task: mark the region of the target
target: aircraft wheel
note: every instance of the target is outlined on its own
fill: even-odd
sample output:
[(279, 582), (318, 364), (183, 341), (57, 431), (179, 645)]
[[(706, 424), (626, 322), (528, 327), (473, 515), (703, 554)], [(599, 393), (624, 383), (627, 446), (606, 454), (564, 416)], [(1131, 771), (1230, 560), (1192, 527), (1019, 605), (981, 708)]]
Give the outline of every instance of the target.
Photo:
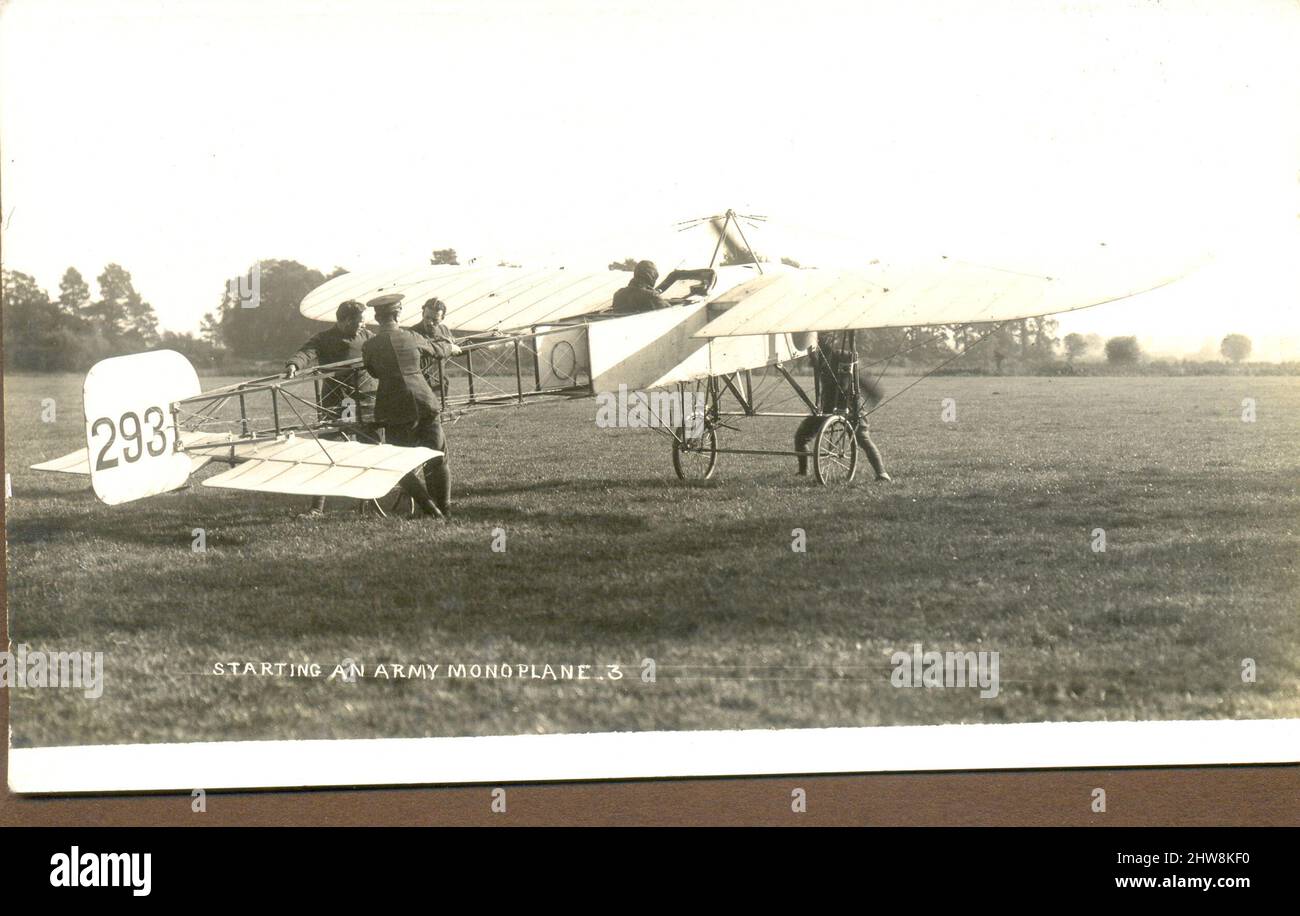
[(684, 439), (674, 437), (672, 457), (674, 469), (678, 477), (684, 481), (710, 479), (716, 467), (718, 455), (716, 430), (707, 427), (699, 436), (689, 436)]
[(843, 415), (831, 415), (826, 418), (819, 428), (815, 438), (813, 452), (813, 469), (818, 482), (825, 486), (851, 482), (855, 477), (858, 454), (858, 448), (853, 428)]

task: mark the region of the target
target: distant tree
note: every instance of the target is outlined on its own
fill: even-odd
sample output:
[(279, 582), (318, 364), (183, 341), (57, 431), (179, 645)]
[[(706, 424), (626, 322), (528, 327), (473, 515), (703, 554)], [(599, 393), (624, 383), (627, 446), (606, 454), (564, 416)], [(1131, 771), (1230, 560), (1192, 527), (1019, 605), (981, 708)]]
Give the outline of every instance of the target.
[(47, 293), (30, 275), (4, 270), (0, 283), (0, 299), (3, 303), (4, 365), (16, 369), (43, 371), (68, 370), (82, 368), (87, 355), (78, 344), (78, 337), (66, 323), (57, 303), (51, 301)]
[(1009, 355), (1016, 353), (1019, 345), (1015, 325), (1009, 322), (1002, 322), (996, 324), (982, 323), (976, 326), (980, 335), (987, 335), (987, 341), (979, 348), (983, 351), (984, 365), (986, 369), (994, 368), (1000, 374)]
[(1089, 352), (1097, 352), (1102, 350), (1104, 346), (1104, 341), (1102, 337), (1094, 332), (1085, 336)]
[(134, 288), (130, 273), (117, 264), (108, 264), (97, 279), (101, 297), (84, 311), (94, 329), (115, 347), (124, 352), (156, 346), (159, 340), (157, 318), (151, 305), (145, 301)]
[(190, 333), (180, 333), (164, 331), (161, 338), (161, 346), (180, 353), (189, 359), (191, 363), (202, 366), (213, 366), (219, 361), (220, 350), (211, 342), (205, 339), (201, 335), (197, 337)]
[(58, 312), (49, 299), (48, 293), (37, 284), (35, 278), (20, 272), (5, 270), (2, 275), (4, 357), (5, 365), (17, 368), (35, 368), (31, 354), (32, 344), (47, 335), (57, 322)]
[(943, 326), (956, 352), (964, 352), (967, 348), (972, 347), (979, 339), (981, 334), (988, 329), (974, 324), (964, 323)]
[(862, 331), (855, 335), (859, 355), (866, 360), (872, 362), (883, 362), (893, 360), (909, 346), (909, 328), (881, 328)]
[(1220, 353), (1234, 363), (1239, 363), (1250, 355), (1252, 348), (1252, 343), (1249, 337), (1234, 333), (1224, 337), (1220, 346)]
[(1141, 349), (1136, 337), (1132, 336), (1113, 337), (1106, 341), (1104, 350), (1108, 362), (1115, 365), (1132, 365), (1137, 363), (1141, 356)]
[(432, 252), (430, 262), (433, 265), (459, 265), (456, 249), (448, 248), (446, 249), (437, 249)]
[(346, 269), (336, 265), (329, 273), (325, 275), (325, 280), (331, 280), (350, 272)]
[(60, 282), (57, 304), (67, 326), (73, 328), (79, 327), (85, 320), (86, 311), (89, 307), (91, 299), (89, 287), (80, 273), (73, 267), (68, 267)]
[(797, 269), (801, 269), (802, 265), (796, 260), (792, 258), (783, 256), (779, 259), (781, 264)]
[(222, 342), (221, 331), (221, 323), (219, 318), (210, 311), (203, 316), (200, 326), (200, 338), (210, 343), (215, 347), (220, 347)]
[(259, 294), (257, 308), (244, 308), (238, 296), (237, 285), (224, 285), (219, 310), (200, 332), (213, 334), (219, 343), (241, 359), (286, 359), (312, 334), (324, 329), (324, 325), (303, 317), (299, 312), (299, 304), (309, 292), (326, 281), (320, 272), (291, 260), (264, 260), (259, 262)]
[(949, 330), (944, 326), (905, 327), (904, 332), (905, 359), (923, 365), (938, 364), (954, 355), (949, 340)]
[(497, 265), (499, 267), (518, 268), (522, 265), (504, 260), (500, 260)]
[(637, 262), (636, 258), (629, 257), (619, 261), (610, 262), (608, 266), (608, 270), (615, 271), (633, 271)]
[(1071, 333), (1066, 335), (1064, 339), (1067, 361), (1073, 362), (1073, 360), (1082, 356), (1088, 351), (1090, 342), (1082, 335), (1078, 333)]
[(1056, 335), (1060, 325), (1055, 319), (1049, 316), (1042, 316), (1030, 320), (1032, 336), (1031, 349), (1031, 358), (1034, 363), (1039, 364), (1055, 360), (1056, 348), (1060, 343), (1060, 338)]

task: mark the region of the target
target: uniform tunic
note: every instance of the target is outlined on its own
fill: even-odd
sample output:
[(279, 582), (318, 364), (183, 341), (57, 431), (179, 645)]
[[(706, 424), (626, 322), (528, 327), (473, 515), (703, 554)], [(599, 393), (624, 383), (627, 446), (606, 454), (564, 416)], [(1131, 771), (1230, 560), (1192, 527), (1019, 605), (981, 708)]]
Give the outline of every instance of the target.
[(379, 329), (362, 347), (364, 369), (379, 381), (374, 414), (376, 421), (387, 426), (413, 425), (425, 417), (438, 417), (440, 403), (422, 370), (422, 358), (446, 358), (452, 354), (451, 341), (431, 340), (406, 329), (392, 327)]
[(440, 403), (422, 370), (422, 360), (444, 358), (451, 356), (453, 344), (448, 340), (431, 340), (411, 331), (394, 326), (380, 329), (362, 348), (363, 363), (366, 371), (378, 379), (375, 418), (385, 428), (386, 440), (389, 444), (407, 447), (426, 447), (445, 453), (425, 464), (423, 483), (413, 471), (402, 479), (402, 486), (418, 504), (430, 497), (441, 512), (448, 515), (450, 498), (450, 474), (446, 457), (447, 443), (440, 422)]

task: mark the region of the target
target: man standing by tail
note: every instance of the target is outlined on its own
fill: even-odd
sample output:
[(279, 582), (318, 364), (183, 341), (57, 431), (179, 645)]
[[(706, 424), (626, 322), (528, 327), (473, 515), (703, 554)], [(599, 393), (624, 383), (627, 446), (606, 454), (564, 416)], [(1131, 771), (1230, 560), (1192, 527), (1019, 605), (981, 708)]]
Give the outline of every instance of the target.
[[(326, 365), (361, 358), (363, 344), (371, 338), (371, 332), (362, 327), (364, 307), (361, 303), (349, 300), (339, 305), (334, 325), (308, 339), (286, 363), (283, 378), (291, 378), (313, 365)], [(320, 390), (319, 412), (321, 423), (352, 426), (357, 435), (367, 437), (372, 420), (375, 383), (365, 372), (357, 368), (346, 367), (334, 371), (323, 380)], [(326, 500), (323, 495), (314, 497), (308, 516), (318, 516), (324, 513)]]
[(446, 439), (440, 420), (441, 403), (422, 371), (421, 358), (445, 359), (460, 352), (460, 348), (450, 341), (432, 340), (398, 326), (401, 310), (401, 295), (379, 297), (368, 304), (374, 307), (378, 330), (362, 347), (364, 369), (378, 380), (374, 419), (385, 429), (387, 444), (409, 447), (426, 447), (445, 453), (425, 464), (423, 481), (416, 472), (407, 473), (400, 484), (426, 517), (449, 518), (450, 478), (445, 454)]
[[(866, 375), (858, 374), (856, 354), (848, 349), (835, 348), (831, 335), (819, 332), (816, 350), (812, 351), (818, 394), (818, 413), (803, 420), (795, 434), (795, 451), (806, 452), (826, 414), (847, 413), (851, 423), (856, 418), (855, 437), (859, 446), (864, 452), (878, 481), (891, 481), (891, 476), (885, 471), (880, 451), (869, 437), (865, 408), (873, 407), (880, 402), (882, 395), (878, 385)], [(798, 475), (807, 475), (808, 455), (798, 455)], [(852, 404), (856, 391), (857, 403)]]

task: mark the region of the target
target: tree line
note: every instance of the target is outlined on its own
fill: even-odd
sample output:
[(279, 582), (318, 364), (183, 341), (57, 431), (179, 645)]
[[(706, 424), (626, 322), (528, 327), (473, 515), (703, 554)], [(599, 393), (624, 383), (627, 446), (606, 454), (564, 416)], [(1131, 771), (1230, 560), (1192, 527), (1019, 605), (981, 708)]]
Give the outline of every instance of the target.
[[(235, 361), (283, 360), (321, 328), (321, 324), (302, 317), (297, 306), (309, 291), (344, 271), (338, 267), (328, 275), (288, 259), (259, 262), (255, 287), (246, 277), (243, 291), (237, 276), (223, 286), (217, 308), (203, 316), (199, 334), (160, 331), (155, 310), (134, 287), (130, 273), (118, 264), (108, 264), (97, 278), (98, 296), (93, 296), (82, 274), (71, 266), (63, 275), (57, 297), (52, 297), (29, 274), (3, 270), (4, 361), (7, 368), (32, 371), (82, 371), (104, 358), (158, 348), (178, 350), (198, 366), (219, 366)], [(257, 295), (240, 295), (251, 286)]]
[(160, 334), (154, 308), (134, 289), (130, 273), (118, 264), (108, 264), (98, 276), (98, 297), (92, 297), (89, 286), (78, 270), (69, 266), (60, 282), (58, 296), (53, 298), (28, 274), (5, 270), (2, 281), (5, 366), (18, 369), (52, 371), (86, 369), (100, 358), (154, 348), (167, 342), (176, 335)]
[[(29, 274), (3, 270), (4, 360), (8, 368), (33, 371), (82, 371), (106, 357), (162, 347), (179, 351), (200, 366), (284, 360), (322, 326), (300, 315), (297, 307), (309, 291), (346, 271), (338, 266), (327, 274), (292, 260), (259, 261), (256, 284), (233, 277), (224, 284), (216, 309), (204, 315), (198, 335), (159, 330), (155, 310), (134, 287), (130, 273), (119, 264), (107, 264), (97, 278), (98, 296), (92, 296), (88, 282), (71, 266), (60, 280), (58, 295), (52, 298)], [(857, 334), (859, 356), (873, 365), (934, 367), (953, 364), (955, 369), (995, 372), (1067, 371), (1076, 361), (1092, 358), (1119, 367), (1139, 364), (1145, 358), (1136, 337), (1069, 334), (1060, 339), (1056, 320), (1047, 317), (995, 324), (955, 324), (942, 326), (875, 329)], [(1221, 355), (1237, 364), (1251, 353), (1251, 341), (1242, 334), (1229, 334), (1221, 341)], [(455, 249), (434, 250), (429, 260), (435, 264), (457, 264)], [(609, 263), (610, 270), (631, 270), (636, 260), (629, 258)], [(782, 262), (797, 268), (797, 262), (782, 257)]]

